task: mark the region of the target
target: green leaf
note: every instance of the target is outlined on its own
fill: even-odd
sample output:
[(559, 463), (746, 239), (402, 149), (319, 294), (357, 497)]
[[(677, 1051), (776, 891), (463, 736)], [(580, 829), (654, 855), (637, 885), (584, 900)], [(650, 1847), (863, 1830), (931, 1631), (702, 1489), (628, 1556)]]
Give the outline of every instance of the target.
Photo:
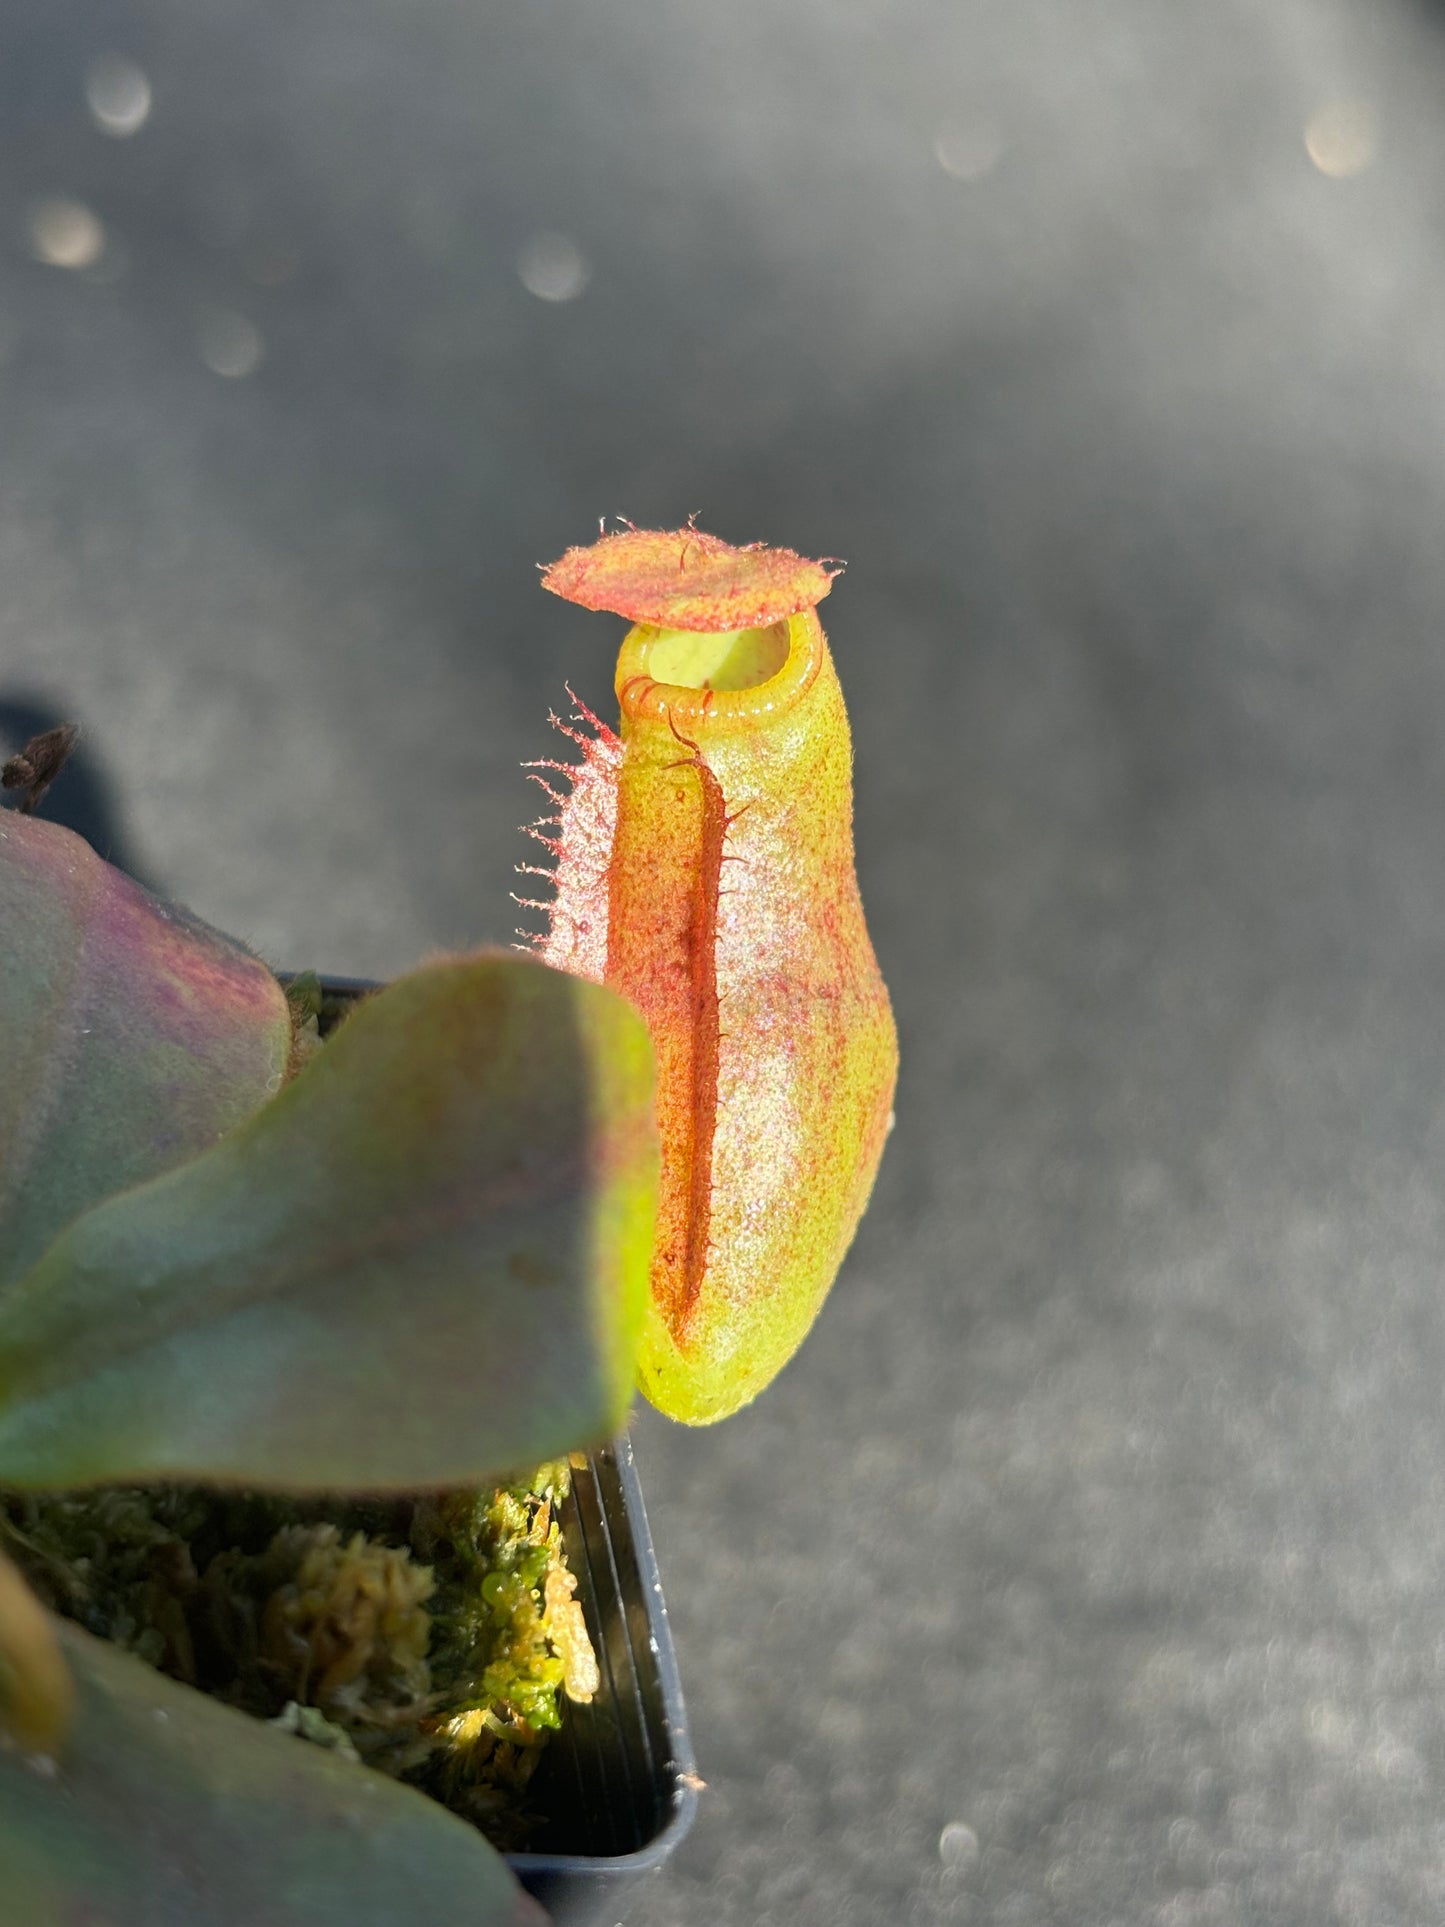
[(434, 1800), (206, 1698), (71, 1626), (61, 1634), (79, 1686), (79, 1717), (59, 1764), (0, 1749), (0, 1909), (16, 1927), (258, 1927), (403, 1927), (412, 1922), (456, 1923), (458, 1927), (542, 1927), (546, 1919), (481, 1835)]
[(74, 1690), (56, 1641), (54, 1623), (13, 1563), (0, 1549), (0, 1733), (8, 1733), (19, 1746), (32, 1753), (53, 1753), (63, 1740), (73, 1714)]
[(650, 1046), (642, 1019), (612, 991), (505, 954), (427, 967), (363, 1003), (277, 1098), (205, 1156), (100, 1206), (70, 1227), (0, 1307), (0, 1484), (60, 1487), (119, 1480), (186, 1478), (308, 1489), (411, 1489), (484, 1482), (609, 1435), (625, 1421), (650, 1258), (657, 1165)]
[(0, 813), (0, 924), (5, 946), (0, 991), (0, 1288), (23, 1275), (67, 1222), (114, 1191), (148, 1179), (211, 1146), (279, 1088), (289, 1050), (290, 1022), (284, 995), (268, 969), (241, 947), (158, 900), (101, 860), (84, 840), (58, 825), (8, 811)]

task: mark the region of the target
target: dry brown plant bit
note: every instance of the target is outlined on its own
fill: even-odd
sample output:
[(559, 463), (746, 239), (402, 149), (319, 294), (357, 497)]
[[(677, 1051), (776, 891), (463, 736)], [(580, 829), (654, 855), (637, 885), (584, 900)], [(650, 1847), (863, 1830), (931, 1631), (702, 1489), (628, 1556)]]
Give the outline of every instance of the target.
[(71, 754), (79, 735), (78, 725), (65, 723), (35, 735), (18, 754), (8, 760), (0, 770), (0, 787), (25, 791), (20, 806), (21, 814), (34, 814), (40, 802)]

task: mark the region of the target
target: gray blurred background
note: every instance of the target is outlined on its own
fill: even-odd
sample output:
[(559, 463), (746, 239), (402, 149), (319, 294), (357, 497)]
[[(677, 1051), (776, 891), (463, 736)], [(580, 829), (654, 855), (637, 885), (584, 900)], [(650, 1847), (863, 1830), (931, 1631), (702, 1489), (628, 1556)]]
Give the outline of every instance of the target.
[(539, 594), (533, 570), (613, 513), (850, 558), (825, 612), (855, 716), (861, 876), (906, 1053), (898, 1120), (872, 1210), (814, 1338), (759, 1406), (698, 1435), (641, 1416), (637, 1439), (707, 1791), (695, 1834), (631, 1914), (638, 1927), (1004, 1927), (1431, 1927), (1445, 1919), (1445, 1306), (1445, 750), (1445, 8), (1422, 0), (722, 0), (8, 0), (0, 16), (0, 730), (77, 717), (87, 760), (52, 793), (112, 854), (282, 964), (384, 976), (441, 947), (508, 939), (530, 757), (566, 682), (603, 707), (619, 628)]

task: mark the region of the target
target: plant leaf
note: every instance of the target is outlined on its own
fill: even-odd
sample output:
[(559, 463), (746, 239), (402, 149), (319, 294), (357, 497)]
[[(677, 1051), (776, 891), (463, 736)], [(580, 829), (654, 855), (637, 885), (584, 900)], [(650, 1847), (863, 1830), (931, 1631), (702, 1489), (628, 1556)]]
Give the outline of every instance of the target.
[(24, 1275), (66, 1223), (116, 1190), (144, 1181), (211, 1146), (279, 1088), (289, 1049), (290, 1023), (284, 995), (268, 969), (238, 945), (157, 899), (101, 860), (84, 840), (58, 825), (8, 811), (0, 813), (0, 922), (6, 953), (0, 980), (0, 1060), (5, 1088), (0, 1113), (0, 1288)]
[(67, 1927), (83, 1921), (111, 1927), (358, 1927), (396, 1927), (405, 1922), (455, 1922), (470, 1927), (541, 1927), (546, 1918), (479, 1833), (437, 1803), (374, 1772), (276, 1730), (159, 1675), (140, 1661), (68, 1625), (61, 1634), (80, 1688), (77, 1723), (61, 1761), (37, 1764), (0, 1749), (0, 1884), (5, 1920), (31, 1927)]
[(5, 1552), (0, 1551), (0, 1733), (7, 1733), (27, 1754), (54, 1754), (66, 1735), (74, 1710), (74, 1689), (55, 1637), (54, 1623)]
[(0, 1484), (62, 1487), (125, 1479), (181, 1477), (308, 1489), (410, 1489), (482, 1482), (604, 1437), (626, 1419), (652, 1232), (657, 1167), (650, 1049), (643, 1021), (614, 992), (504, 954), (427, 967), (364, 1002), (271, 1104), (198, 1160), (103, 1204), (68, 1228), (0, 1308)]

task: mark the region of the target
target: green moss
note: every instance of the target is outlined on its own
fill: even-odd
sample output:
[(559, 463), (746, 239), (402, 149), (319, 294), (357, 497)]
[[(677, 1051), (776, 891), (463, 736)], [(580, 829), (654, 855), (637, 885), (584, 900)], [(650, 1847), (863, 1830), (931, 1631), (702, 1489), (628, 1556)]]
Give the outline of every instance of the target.
[(51, 1606), (189, 1685), (428, 1790), (508, 1847), (525, 1843), (529, 1822), (524, 1794), (548, 1734), (561, 1724), (563, 1696), (586, 1697), (596, 1673), (571, 1595), (556, 1511), (570, 1484), (566, 1463), (544, 1465), (530, 1482), (494, 1491), (455, 1493), (387, 1504), (301, 1502), (191, 1488), (124, 1488), (46, 1496), (0, 1493), (0, 1539)]

